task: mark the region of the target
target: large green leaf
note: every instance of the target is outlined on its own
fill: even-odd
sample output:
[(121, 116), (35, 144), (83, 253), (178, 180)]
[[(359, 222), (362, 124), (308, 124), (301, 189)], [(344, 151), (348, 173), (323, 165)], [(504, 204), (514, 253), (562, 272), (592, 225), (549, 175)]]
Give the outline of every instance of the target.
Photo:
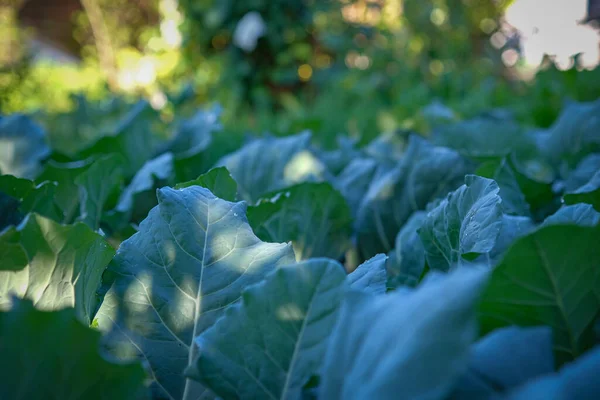
[(219, 198), (229, 201), (235, 201), (237, 196), (237, 184), (225, 167), (218, 167), (210, 170), (206, 173), (201, 175), (194, 180), (177, 184), (174, 188), (179, 189), (195, 185), (204, 187), (208, 189)]
[(103, 213), (107, 208), (111, 207), (111, 199), (114, 201), (116, 191), (120, 190), (123, 179), (123, 171), (122, 166), (124, 162), (123, 158), (117, 154), (113, 154), (98, 158), (90, 167), (75, 178), (75, 182), (79, 189), (80, 213), (79, 219), (95, 230), (99, 229)]
[(350, 211), (342, 195), (334, 189), (327, 183), (312, 183), (308, 182), (293, 186), (278, 193), (271, 199), (266, 199), (248, 209), (248, 220), (259, 238), (266, 241), (277, 242), (285, 242), (292, 241), (297, 260), (308, 259), (312, 257), (328, 257), (334, 259), (339, 259), (350, 245), (351, 225)]
[(465, 184), (451, 194), (432, 210), (428, 214), (419, 231), (419, 235), (424, 247), (427, 261), (430, 268), (447, 271), (462, 260), (466, 256), (476, 255), (486, 253), (493, 249), (501, 229), (503, 216), (498, 185), (492, 180), (468, 174), (465, 178)]
[(41, 162), (50, 155), (50, 149), (47, 145), (45, 131), (28, 117), (20, 114), (16, 114), (6, 117), (0, 117), (0, 173), (13, 175), (22, 178), (33, 179), (39, 171)]
[(405, 285), (412, 287), (416, 286), (424, 271), (425, 267), (425, 251), (418, 233), (418, 230), (426, 219), (427, 215), (426, 211), (418, 211), (413, 214), (402, 228), (396, 237), (394, 250), (389, 253), (389, 260), (387, 270), (390, 277), (390, 286), (397, 287)]
[(187, 399), (211, 398), (210, 392), (199, 384), (186, 378), (183, 374), (184, 369), (191, 364), (198, 352), (192, 341), (223, 315), (227, 306), (238, 301), (244, 288), (263, 279), (265, 275), (279, 265), (289, 264), (295, 261), (291, 245), (264, 243), (253, 234), (245, 216), (246, 206), (245, 202), (233, 203), (217, 198), (207, 189), (197, 186), (180, 189), (163, 188), (158, 191), (158, 204), (140, 225), (139, 232), (123, 242), (105, 275), (107, 292), (97, 316), (98, 327), (107, 333), (106, 344), (112, 353), (124, 359), (140, 358), (145, 360), (152, 375), (152, 386), (155, 396), (162, 398)]
[(100, 333), (83, 325), (77, 320), (72, 309), (51, 312), (37, 311), (29, 300), (16, 300), (13, 308), (9, 311), (0, 312), (0, 370), (0, 398), (14, 400), (42, 400), (53, 399), (68, 400), (91, 399), (121, 399), (126, 400), (140, 398), (146, 391), (143, 386), (145, 375), (142, 365), (136, 364), (123, 365), (109, 362), (99, 355)]
[(507, 252), (502, 262), (494, 269), (490, 283), (485, 292), (479, 309), (481, 325), (486, 332), (502, 326), (513, 324), (525, 326), (547, 325), (552, 327), (554, 332), (554, 350), (558, 361), (563, 362), (574, 358), (591, 346), (593, 339), (590, 334), (591, 326), (600, 308), (600, 247), (597, 242), (600, 234), (600, 227), (583, 227), (571, 225), (546, 226), (517, 240)]
[(323, 369), (319, 398), (331, 400), (342, 399), (442, 399), (449, 393), (455, 381), (466, 370), (470, 346), (476, 336), (475, 305), (487, 279), (487, 272), (474, 268), (457, 270), (447, 275), (433, 272), (416, 290), (404, 290), (383, 296), (370, 296), (361, 293), (351, 292), (342, 306), (338, 321), (330, 339)]
[(512, 326), (494, 331), (480, 340), (472, 346), (468, 369), (459, 380), (450, 398), (454, 400), (463, 399), (488, 399), (506, 392), (519, 386), (534, 378), (554, 372), (554, 359), (552, 351), (552, 330), (548, 327), (521, 328)]
[(598, 171), (590, 178), (589, 182), (572, 192), (565, 194), (564, 198), (565, 204), (586, 203), (591, 204), (596, 210), (600, 211), (600, 171)]
[(302, 389), (311, 376), (318, 373), (328, 344), (328, 339), (337, 317), (338, 309), (346, 287), (346, 275), (342, 266), (333, 260), (323, 259), (312, 259), (295, 265), (281, 268), (268, 275), (264, 281), (244, 291), (241, 303), (229, 309), (223, 318), (196, 340), (199, 350), (199, 357), (188, 373), (208, 386), (218, 395), (225, 399), (243, 398), (302, 399)]
[(370, 186), (359, 207), (354, 227), (357, 232), (358, 244), (362, 257), (367, 258), (379, 253), (386, 253), (392, 250), (395, 237), (400, 229), (407, 221), (414, 211), (423, 210), (430, 201), (443, 196), (460, 186), (464, 179), (464, 175), (472, 169), (471, 164), (454, 151), (440, 147), (434, 147), (424, 140), (415, 136), (411, 136), (408, 147), (399, 165), (379, 178), (372, 181)]
[(73, 225), (62, 225), (36, 214), (29, 214), (21, 224), (3, 232), (0, 238), (0, 254), (5, 252), (9, 243), (11, 251), (18, 252), (19, 246), (27, 258), (20, 257), (21, 266), (16, 264), (17, 259), (9, 259), (10, 262), (0, 264), (0, 308), (5, 309), (10, 305), (11, 296), (15, 295), (32, 300), (37, 308), (45, 310), (55, 310), (74, 306), (76, 315), (82, 322), (90, 324), (99, 304), (97, 291), (100, 286), (102, 274), (115, 252), (102, 237), (81, 222)]
[(600, 381), (598, 377), (600, 361), (600, 347), (596, 347), (595, 349), (584, 355), (572, 363), (564, 366), (558, 373), (545, 376), (532, 381), (513, 391), (505, 398), (508, 400), (528, 400), (533, 399), (556, 400), (590, 400), (597, 399), (600, 392)]
[(255, 202), (264, 194), (278, 190), (288, 186), (310, 180), (322, 180), (326, 172), (326, 166), (312, 154), (309, 149), (311, 134), (306, 132), (297, 135), (281, 138), (267, 137), (253, 140), (237, 151), (226, 156), (218, 162), (216, 166), (225, 166), (229, 171), (238, 184), (238, 190), (241, 198), (250, 202)]

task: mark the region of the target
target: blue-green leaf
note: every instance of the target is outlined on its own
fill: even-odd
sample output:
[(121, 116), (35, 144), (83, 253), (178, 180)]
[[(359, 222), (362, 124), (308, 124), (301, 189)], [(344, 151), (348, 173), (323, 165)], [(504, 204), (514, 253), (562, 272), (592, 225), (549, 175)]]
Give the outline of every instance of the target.
[(458, 270), (446, 275), (433, 273), (415, 290), (406, 289), (383, 296), (370, 296), (361, 292), (350, 292), (342, 306), (339, 318), (330, 340), (321, 377), (319, 398), (331, 400), (342, 399), (384, 399), (444, 398), (451, 390), (455, 381), (466, 369), (469, 356), (469, 348), (476, 335), (475, 306), (487, 279), (487, 272), (476, 268)]
[(361, 290), (368, 293), (375, 294), (385, 294), (387, 287), (387, 279), (386, 264), (388, 257), (383, 254), (378, 254), (360, 265), (348, 275), (348, 279), (351, 288)]
[(468, 369), (459, 380), (450, 398), (454, 400), (463, 399), (488, 399), (517, 387), (539, 376), (549, 374), (554, 371), (554, 360), (552, 350), (552, 330), (548, 327), (521, 328), (517, 327), (508, 327), (494, 331), (480, 340), (472, 346)]
[(33, 179), (38, 173), (41, 167), (40, 163), (50, 155), (50, 149), (47, 144), (45, 131), (38, 125), (25, 115), (15, 114), (10, 116), (0, 118), (0, 170), (2, 174), (9, 174), (21, 178)]
[(502, 226), (502, 208), (498, 185), (492, 180), (468, 174), (465, 178), (465, 184), (451, 194), (432, 210), (428, 214), (419, 231), (419, 235), (423, 244), (427, 261), (430, 268), (447, 271), (459, 263), (466, 255), (487, 253), (493, 249)]
[(311, 377), (319, 372), (328, 343), (328, 339), (337, 317), (338, 309), (346, 288), (345, 271), (339, 263), (325, 259), (312, 259), (295, 265), (283, 267), (269, 274), (264, 281), (245, 290), (242, 296), (242, 302), (230, 308), (216, 324), (196, 339), (199, 350), (199, 356), (187, 374), (207, 385), (218, 395), (224, 398), (238, 398), (301, 399), (303, 387)]
[(185, 378), (182, 371), (191, 364), (198, 352), (192, 340), (210, 327), (220, 317), (224, 315), (226, 307), (238, 301), (243, 289), (262, 280), (266, 274), (280, 265), (293, 263), (295, 259), (291, 245), (264, 243), (255, 236), (246, 220), (246, 202), (232, 203), (218, 198), (207, 189), (197, 186), (176, 190), (166, 187), (158, 191), (158, 204), (141, 224), (137, 233), (122, 243), (105, 276), (105, 286), (108, 290), (97, 316), (98, 326), (107, 333), (106, 344), (112, 353), (124, 359), (140, 358), (145, 360), (152, 377), (152, 388), (156, 397), (183, 399), (211, 398), (210, 392), (200, 384)]

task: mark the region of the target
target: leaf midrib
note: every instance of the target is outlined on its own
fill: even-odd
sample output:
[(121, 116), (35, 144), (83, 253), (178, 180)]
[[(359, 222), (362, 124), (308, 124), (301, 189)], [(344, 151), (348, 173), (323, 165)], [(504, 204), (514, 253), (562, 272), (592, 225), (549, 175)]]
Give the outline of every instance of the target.
[(577, 354), (577, 345), (575, 337), (568, 320), (568, 314), (559, 291), (555, 277), (552, 272), (549, 261), (545, 252), (537, 238), (533, 237), (533, 242), (540, 259), (542, 266), (549, 278), (556, 301), (557, 306), (565, 325), (565, 331), (567, 332), (571, 346), (571, 355), (574, 356)]

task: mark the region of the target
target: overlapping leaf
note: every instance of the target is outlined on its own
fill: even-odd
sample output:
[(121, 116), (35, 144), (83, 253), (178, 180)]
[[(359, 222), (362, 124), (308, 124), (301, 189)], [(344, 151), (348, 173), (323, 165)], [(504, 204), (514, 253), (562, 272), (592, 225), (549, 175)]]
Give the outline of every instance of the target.
[(346, 285), (346, 275), (342, 266), (332, 260), (322, 259), (312, 259), (295, 265), (281, 268), (268, 275), (264, 281), (244, 291), (241, 303), (228, 310), (224, 317), (196, 340), (199, 350), (199, 357), (192, 368), (187, 373), (209, 386), (215, 393), (223, 398), (248, 398), (301, 399), (303, 387), (312, 375), (318, 373), (328, 344), (328, 339), (337, 317), (337, 313)]
[(82, 223), (64, 226), (36, 214), (31, 214), (17, 227), (12, 227), (4, 231), (0, 237), (0, 252), (10, 251), (9, 259), (0, 265), (0, 308), (5, 309), (10, 306), (12, 296), (24, 297), (31, 300), (38, 309), (47, 310), (57, 310), (74, 306), (76, 315), (83, 323), (90, 324), (99, 304), (97, 292), (100, 286), (102, 274), (115, 253), (104, 239)]
[(600, 271), (598, 267), (600, 260), (600, 247), (596, 244), (600, 233), (600, 227), (583, 227), (572, 225), (556, 225), (544, 227), (517, 240), (508, 251), (499, 265), (494, 269), (489, 285), (484, 293), (479, 311), (482, 327), (486, 332), (510, 324), (525, 326), (547, 325), (553, 327), (555, 355), (559, 363), (571, 360), (579, 355), (593, 344), (591, 329), (600, 307)]
[(123, 243), (105, 275), (108, 290), (97, 316), (98, 327), (107, 333), (106, 345), (112, 353), (122, 358), (139, 358), (145, 360), (152, 378), (152, 389), (155, 396), (163, 398), (186, 399), (212, 398), (212, 394), (201, 385), (186, 378), (183, 373), (198, 354), (193, 339), (201, 334), (225, 313), (226, 307), (238, 301), (244, 288), (263, 279), (265, 275), (279, 265), (293, 263), (295, 259), (290, 245), (263, 243), (254, 235), (245, 217), (246, 207), (245, 202), (233, 203), (219, 199), (206, 189), (196, 185), (179, 190), (165, 188), (158, 190), (158, 206), (151, 210), (148, 217), (141, 223), (139, 232)]

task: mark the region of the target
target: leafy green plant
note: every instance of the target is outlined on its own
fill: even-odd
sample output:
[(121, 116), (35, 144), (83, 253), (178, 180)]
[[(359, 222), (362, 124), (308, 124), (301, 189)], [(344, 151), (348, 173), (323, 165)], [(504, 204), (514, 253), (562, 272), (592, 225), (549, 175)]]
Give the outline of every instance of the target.
[(292, 399), (380, 398), (485, 399), (557, 398), (582, 399), (598, 397), (598, 323), (600, 316), (600, 213), (598, 209), (599, 133), (594, 115), (599, 101), (568, 104), (552, 126), (533, 130), (504, 112), (462, 120), (437, 120), (431, 135), (408, 130), (389, 131), (366, 144), (343, 135), (334, 149), (323, 148), (309, 131), (287, 136), (238, 137), (223, 128), (217, 107), (165, 119), (140, 102), (91, 134), (89, 142), (69, 147), (24, 116), (7, 117), (9, 130), (0, 139), (9, 146), (23, 146), (23, 137), (35, 139), (23, 147), (28, 159), (0, 153), (0, 165), (9, 165), (11, 174), (0, 175), (0, 347), (2, 351), (0, 390), (3, 398), (77, 398), (232, 399), (269, 398)]

